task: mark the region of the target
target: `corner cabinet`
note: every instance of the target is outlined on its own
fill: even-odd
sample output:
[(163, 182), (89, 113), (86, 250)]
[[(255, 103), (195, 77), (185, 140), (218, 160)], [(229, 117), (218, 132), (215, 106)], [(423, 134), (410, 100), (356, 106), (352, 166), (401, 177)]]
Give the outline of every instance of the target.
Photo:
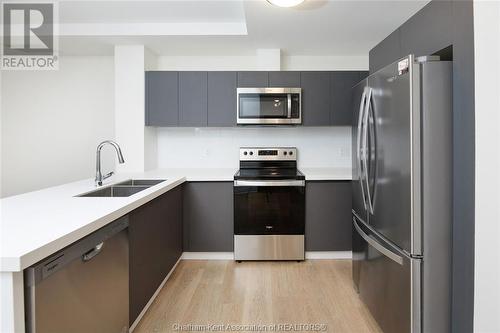
[(129, 265), (129, 321), (131, 326), (148, 302), (179, 259), (182, 254), (182, 231), (182, 185), (176, 187), (129, 213), (129, 254), (130, 258)]
[(236, 126), (236, 88), (241, 87), (302, 87), (302, 106), (303, 126), (350, 126), (352, 114), (351, 105), (351, 88), (366, 76), (368, 72), (360, 71), (242, 71), (201, 72), (183, 71), (179, 72), (171, 71), (152, 71), (146, 72), (145, 101), (145, 126), (174, 127), (227, 127)]

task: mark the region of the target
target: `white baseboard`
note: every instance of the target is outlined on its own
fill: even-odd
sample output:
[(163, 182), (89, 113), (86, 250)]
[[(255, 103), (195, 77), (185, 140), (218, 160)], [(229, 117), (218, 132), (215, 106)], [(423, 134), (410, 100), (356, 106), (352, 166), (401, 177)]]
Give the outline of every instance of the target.
[(306, 254), (306, 259), (348, 259), (352, 259), (352, 252), (350, 251), (306, 251), (305, 256)]
[(181, 259), (186, 260), (234, 260), (234, 253), (232, 252), (184, 252), (181, 257)]
[[(181, 259), (186, 260), (234, 260), (234, 256), (233, 252), (184, 252), (181, 257)], [(352, 259), (352, 251), (307, 251), (305, 254), (306, 259)]]
[(172, 273), (176, 268), (178, 264), (182, 258), (182, 256), (181, 256), (170, 271), (165, 278), (161, 283), (155, 292), (146, 305), (140, 313), (134, 322), (129, 329), (129, 333), (132, 333), (133, 331), (139, 323), (144, 315), (147, 311), (163, 287), (167, 280), (168, 280)]

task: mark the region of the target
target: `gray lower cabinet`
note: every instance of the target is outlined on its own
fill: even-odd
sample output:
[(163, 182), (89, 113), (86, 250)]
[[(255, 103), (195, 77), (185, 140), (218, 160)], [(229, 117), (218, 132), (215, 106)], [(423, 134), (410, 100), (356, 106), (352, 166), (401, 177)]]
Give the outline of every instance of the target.
[(208, 126), (218, 127), (231, 126), (236, 126), (236, 98), (237, 76), (237, 72), (208, 72)]
[(242, 71), (238, 73), (238, 87), (248, 87), (252, 88), (269, 87), (269, 76), (267, 71)]
[(368, 73), (360, 71), (336, 71), (330, 73), (331, 83), (330, 81), (331, 97), (331, 104), (330, 125), (335, 126), (351, 126), (352, 122), (352, 106), (351, 102), (352, 94), (352, 87), (366, 77)]
[(272, 71), (268, 73), (269, 77), (269, 87), (280, 87), (295, 88), (300, 87), (300, 72), (296, 71)]
[(301, 72), (302, 102), (302, 111), (303, 125), (308, 126), (330, 126), (331, 93), (330, 88), (330, 72), (321, 72)]
[(150, 71), (145, 73), (145, 111), (146, 113), (145, 118), (146, 126), (179, 126), (178, 101), (178, 72), (162, 71)]
[(183, 205), (184, 221), (184, 252), (233, 252), (233, 182), (190, 182), (185, 184), (184, 189)]
[(351, 251), (351, 181), (306, 181), (306, 216), (305, 233), (306, 251)]
[(202, 127), (207, 126), (207, 72), (193, 72), (188, 71), (184, 72), (179, 72), (179, 126), (183, 127)]
[(129, 266), (129, 320), (132, 324), (180, 257), (182, 253), (182, 185), (171, 190), (136, 209), (129, 214), (129, 255), (130, 259)]

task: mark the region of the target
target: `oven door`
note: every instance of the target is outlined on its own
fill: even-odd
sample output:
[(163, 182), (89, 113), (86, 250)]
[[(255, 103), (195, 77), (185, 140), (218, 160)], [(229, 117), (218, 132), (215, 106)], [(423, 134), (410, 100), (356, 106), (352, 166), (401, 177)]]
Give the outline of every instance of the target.
[(257, 181), (241, 180), (234, 181), (234, 231), (235, 235), (303, 235), (305, 227), (305, 181), (301, 180)]

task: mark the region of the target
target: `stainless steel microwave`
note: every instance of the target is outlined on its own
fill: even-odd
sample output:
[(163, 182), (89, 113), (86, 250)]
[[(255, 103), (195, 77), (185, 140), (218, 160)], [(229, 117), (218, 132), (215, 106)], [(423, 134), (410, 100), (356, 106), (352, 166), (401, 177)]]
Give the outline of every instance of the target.
[(237, 88), (237, 124), (274, 125), (294, 125), (302, 123), (301, 100), (301, 88)]

